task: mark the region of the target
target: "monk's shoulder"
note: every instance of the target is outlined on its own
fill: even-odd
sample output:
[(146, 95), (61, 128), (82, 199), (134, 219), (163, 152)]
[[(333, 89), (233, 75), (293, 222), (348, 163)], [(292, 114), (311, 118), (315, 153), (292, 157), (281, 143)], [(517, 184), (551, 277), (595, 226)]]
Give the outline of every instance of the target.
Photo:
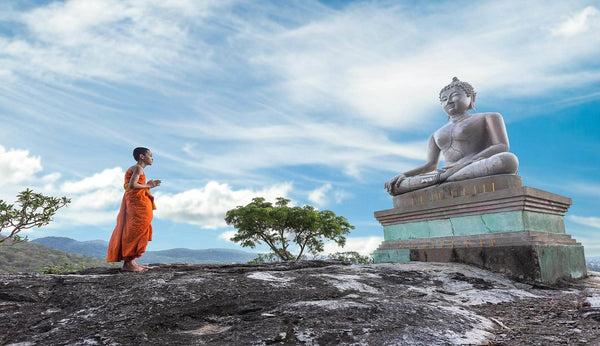
[(145, 174), (144, 173), (142, 167), (141, 167), (138, 165), (133, 165), (135, 166), (131, 166), (128, 171), (132, 171), (130, 172), (134, 175), (138, 174), (141, 175)]

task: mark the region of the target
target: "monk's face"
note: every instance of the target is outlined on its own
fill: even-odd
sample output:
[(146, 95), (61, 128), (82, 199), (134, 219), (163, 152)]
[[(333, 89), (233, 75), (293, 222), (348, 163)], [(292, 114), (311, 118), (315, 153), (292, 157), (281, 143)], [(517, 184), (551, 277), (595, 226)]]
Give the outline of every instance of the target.
[(141, 154), (140, 156), (140, 160), (146, 164), (144, 165), (152, 165), (153, 161), (152, 153), (149, 149), (145, 154)]
[(460, 115), (466, 113), (469, 108), (470, 110), (472, 100), (471, 96), (467, 96), (466, 92), (462, 88), (458, 87), (452, 87), (442, 93), (440, 98), (442, 107), (446, 113), (450, 116)]

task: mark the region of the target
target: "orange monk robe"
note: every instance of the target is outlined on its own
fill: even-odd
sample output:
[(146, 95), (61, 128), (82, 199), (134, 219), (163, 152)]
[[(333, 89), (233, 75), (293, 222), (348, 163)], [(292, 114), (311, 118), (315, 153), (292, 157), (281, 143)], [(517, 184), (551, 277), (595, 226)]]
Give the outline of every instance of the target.
[[(148, 242), (152, 240), (152, 228), (151, 221), (153, 217), (153, 210), (157, 208), (154, 203), (154, 197), (150, 194), (149, 189), (129, 189), (129, 182), (133, 173), (130, 168), (126, 173), (124, 187), (126, 191), (124, 194), (120, 210), (117, 219), (117, 224), (114, 230), (109, 243), (107, 257), (107, 262), (119, 262), (122, 260), (129, 261), (138, 258), (145, 252)], [(146, 184), (145, 174), (141, 174), (138, 180), (138, 184)]]

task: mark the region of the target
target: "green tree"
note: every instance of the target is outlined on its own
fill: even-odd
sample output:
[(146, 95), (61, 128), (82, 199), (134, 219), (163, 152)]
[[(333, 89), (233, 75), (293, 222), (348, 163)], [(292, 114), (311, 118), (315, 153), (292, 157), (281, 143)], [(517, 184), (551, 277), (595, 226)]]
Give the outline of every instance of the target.
[[(295, 207), (288, 206), (290, 200), (279, 197), (274, 205), (261, 197), (256, 197), (247, 206), (239, 206), (226, 212), (225, 221), (237, 229), (237, 233), (231, 240), (238, 243), (242, 246), (253, 248), (258, 244), (265, 243), (279, 259), (285, 261), (301, 259), (305, 252), (315, 255), (323, 251), (325, 239), (335, 241), (339, 246), (344, 246), (346, 240), (345, 236), (355, 227), (350, 225), (345, 217), (339, 216), (328, 210), (320, 211), (311, 206)], [(295, 256), (289, 251), (290, 243), (295, 243), (299, 248), (299, 253)]]
[(44, 195), (40, 193), (34, 193), (30, 188), (17, 194), (17, 207), (13, 204), (9, 204), (0, 199), (0, 233), (6, 229), (9, 232), (7, 236), (0, 239), (0, 244), (9, 239), (15, 242), (27, 241), (27, 237), (23, 238), (18, 234), (20, 231), (34, 227), (41, 227), (51, 222), (53, 216), (57, 210), (69, 204), (71, 200), (65, 197), (57, 198)]
[(370, 256), (364, 256), (355, 251), (349, 251), (347, 252), (338, 252), (328, 255), (327, 258), (341, 261), (354, 264), (372, 264), (374, 259)]

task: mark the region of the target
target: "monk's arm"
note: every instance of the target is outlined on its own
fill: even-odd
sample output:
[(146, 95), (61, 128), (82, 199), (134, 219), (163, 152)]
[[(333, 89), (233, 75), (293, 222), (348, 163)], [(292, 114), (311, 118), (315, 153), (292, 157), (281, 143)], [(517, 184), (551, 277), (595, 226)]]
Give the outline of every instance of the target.
[(151, 180), (146, 183), (147, 184), (142, 184), (138, 183), (139, 178), (142, 173), (142, 170), (138, 165), (134, 166), (132, 175), (129, 182), (129, 189), (143, 189), (152, 188), (159, 185), (161, 181), (155, 181)]

